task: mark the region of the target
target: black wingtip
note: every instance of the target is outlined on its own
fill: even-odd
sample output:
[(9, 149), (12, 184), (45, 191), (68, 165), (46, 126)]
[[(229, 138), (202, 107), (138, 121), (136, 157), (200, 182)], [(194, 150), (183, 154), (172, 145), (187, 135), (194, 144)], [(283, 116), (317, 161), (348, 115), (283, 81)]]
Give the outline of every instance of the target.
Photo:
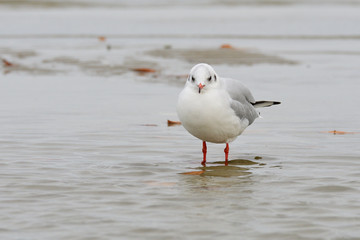
[(282, 103), (278, 101), (258, 101), (254, 103), (250, 103), (256, 108), (263, 107), (269, 107), (273, 105), (277, 105)]

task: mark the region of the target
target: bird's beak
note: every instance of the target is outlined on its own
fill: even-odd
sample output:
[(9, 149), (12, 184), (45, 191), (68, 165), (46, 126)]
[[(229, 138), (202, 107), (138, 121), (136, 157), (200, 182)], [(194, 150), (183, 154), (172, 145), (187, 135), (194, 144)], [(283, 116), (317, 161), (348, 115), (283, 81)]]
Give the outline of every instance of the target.
[(202, 85), (200, 82), (198, 86), (199, 88), (199, 95), (200, 93), (204, 86), (205, 88), (205, 85)]

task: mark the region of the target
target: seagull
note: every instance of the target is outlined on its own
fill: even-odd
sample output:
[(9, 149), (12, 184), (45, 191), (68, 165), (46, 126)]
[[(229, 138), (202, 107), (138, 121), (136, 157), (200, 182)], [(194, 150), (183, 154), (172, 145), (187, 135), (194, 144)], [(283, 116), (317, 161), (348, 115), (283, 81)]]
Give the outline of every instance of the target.
[(207, 142), (218, 143), (225, 143), (225, 165), (228, 166), (229, 143), (233, 141), (250, 125), (260, 116), (256, 108), (261, 107), (268, 107), (273, 105), (280, 104), (280, 102), (274, 101), (255, 101), (249, 89), (242, 84), (239, 80), (228, 78), (220, 78), (211, 66), (205, 63), (201, 63), (194, 66), (190, 71), (184, 88), (179, 95), (177, 106), (177, 114), (183, 126), (190, 134), (203, 141), (202, 151), (203, 157), (202, 165), (206, 166)]

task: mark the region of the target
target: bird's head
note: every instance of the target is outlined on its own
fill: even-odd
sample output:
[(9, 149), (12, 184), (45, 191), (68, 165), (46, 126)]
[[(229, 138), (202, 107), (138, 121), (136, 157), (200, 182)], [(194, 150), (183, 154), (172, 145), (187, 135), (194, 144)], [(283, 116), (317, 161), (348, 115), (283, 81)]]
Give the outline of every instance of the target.
[(186, 85), (189, 86), (194, 89), (200, 94), (212, 88), (216, 88), (219, 84), (219, 80), (217, 75), (213, 68), (209, 65), (204, 63), (202, 63), (195, 65), (190, 71)]

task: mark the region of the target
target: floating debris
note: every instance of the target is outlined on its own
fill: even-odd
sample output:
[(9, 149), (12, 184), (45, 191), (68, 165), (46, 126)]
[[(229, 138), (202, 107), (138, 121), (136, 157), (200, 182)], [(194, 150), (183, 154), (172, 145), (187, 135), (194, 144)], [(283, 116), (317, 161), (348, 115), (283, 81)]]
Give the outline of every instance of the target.
[(350, 132), (340, 131), (335, 130), (331, 131), (327, 131), (323, 133), (331, 133), (335, 135), (339, 135), (352, 134), (357, 134), (360, 132)]
[(106, 37), (104, 36), (99, 36), (98, 39), (99, 41), (104, 42), (106, 41)]
[(181, 122), (179, 121), (175, 121), (167, 120), (168, 127), (169, 126), (181, 125)]
[(14, 66), (14, 64), (10, 62), (5, 59), (2, 59), (4, 67), (5, 66), (6, 67), (10, 67)]
[(145, 73), (155, 73), (156, 71), (155, 69), (147, 68), (132, 68), (131, 70), (136, 72), (144, 74)]
[(228, 44), (224, 44), (220, 46), (220, 48), (225, 49), (234, 49), (234, 47), (232, 45)]

